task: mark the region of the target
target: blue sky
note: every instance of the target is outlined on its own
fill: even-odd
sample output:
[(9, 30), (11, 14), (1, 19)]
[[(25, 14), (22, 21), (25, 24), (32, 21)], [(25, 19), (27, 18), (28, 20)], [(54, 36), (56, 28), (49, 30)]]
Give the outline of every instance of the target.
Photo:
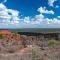
[(60, 0), (0, 0), (0, 28), (60, 28)]

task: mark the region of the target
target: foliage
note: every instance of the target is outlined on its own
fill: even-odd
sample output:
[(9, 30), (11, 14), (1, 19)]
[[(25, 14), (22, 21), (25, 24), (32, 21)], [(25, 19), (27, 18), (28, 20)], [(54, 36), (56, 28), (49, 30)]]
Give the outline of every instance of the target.
[(4, 38), (3, 37), (2, 33), (1, 35), (0, 33), (0, 39)]
[(32, 48), (32, 59), (34, 60), (38, 58), (39, 57), (40, 49), (38, 48)]
[(51, 40), (49, 40), (48, 43), (49, 46), (53, 46), (58, 44), (58, 41), (57, 41), (53, 39)]
[(17, 35), (17, 33), (13, 33), (12, 35), (11, 33), (12, 37), (16, 37)]

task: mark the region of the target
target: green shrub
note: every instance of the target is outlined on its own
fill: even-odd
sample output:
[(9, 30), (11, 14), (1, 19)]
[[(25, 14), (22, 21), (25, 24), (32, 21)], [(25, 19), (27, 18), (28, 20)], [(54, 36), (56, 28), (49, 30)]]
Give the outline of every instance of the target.
[(0, 33), (0, 39), (4, 38), (3, 37), (2, 33), (1, 35)]
[(40, 49), (38, 48), (33, 48), (32, 51), (32, 56), (33, 60), (35, 59), (33, 58), (38, 58), (40, 51)]
[(37, 48), (32, 48), (32, 60), (43, 60), (41, 50), (40, 48), (36, 47)]
[(53, 46), (58, 44), (58, 41), (57, 41), (53, 39), (51, 40), (49, 40), (48, 43), (49, 46)]

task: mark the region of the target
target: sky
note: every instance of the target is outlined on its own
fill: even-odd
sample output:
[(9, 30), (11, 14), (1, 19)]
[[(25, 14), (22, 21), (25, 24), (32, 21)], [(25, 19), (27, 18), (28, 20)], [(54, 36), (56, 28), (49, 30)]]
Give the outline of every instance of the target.
[(60, 0), (0, 0), (0, 29), (5, 28), (9, 28), (7, 29), (12, 28), (60, 28)]

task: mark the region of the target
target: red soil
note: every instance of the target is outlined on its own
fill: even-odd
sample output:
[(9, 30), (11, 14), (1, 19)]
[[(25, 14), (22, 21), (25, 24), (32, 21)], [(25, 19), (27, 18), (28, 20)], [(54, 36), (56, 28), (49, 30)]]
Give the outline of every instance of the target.
[(12, 32), (8, 30), (2, 30), (1, 29), (0, 34), (11, 34)]

